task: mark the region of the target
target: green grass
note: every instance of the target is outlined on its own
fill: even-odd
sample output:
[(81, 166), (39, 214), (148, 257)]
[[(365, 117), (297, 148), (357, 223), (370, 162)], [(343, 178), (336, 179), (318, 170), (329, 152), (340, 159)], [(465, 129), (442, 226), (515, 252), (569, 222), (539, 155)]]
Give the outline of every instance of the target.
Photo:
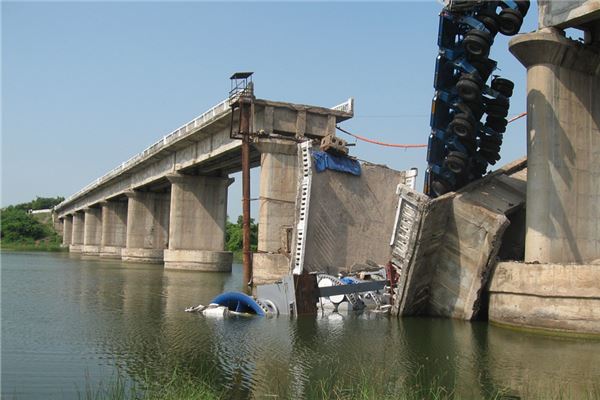
[(12, 241), (2, 240), (0, 243), (0, 249), (4, 251), (33, 251), (54, 252), (67, 251), (68, 249), (61, 246), (61, 241), (60, 237), (56, 236), (39, 240), (32, 240)]
[[(118, 400), (216, 400), (238, 398), (296, 399), (298, 395), (288, 393), (292, 388), (287, 387), (287, 382), (283, 383), (282, 392), (277, 394), (255, 393), (222, 387), (214, 370), (202, 372), (198, 371), (192, 375), (176, 370), (170, 376), (163, 377), (150, 376), (149, 372), (145, 372), (143, 377), (134, 383), (120, 374), (107, 384), (87, 385), (84, 392), (79, 394), (79, 398), (85, 400), (101, 400), (105, 399)], [(301, 399), (336, 400), (456, 400), (470, 398), (455, 392), (442, 384), (440, 378), (427, 379), (419, 372), (405, 379), (395, 376), (392, 371), (386, 369), (374, 373), (363, 371), (362, 376), (351, 378), (332, 370), (327, 377), (304, 384)], [(526, 386), (525, 393), (514, 394), (508, 389), (498, 389), (485, 395), (485, 399), (498, 400), (521, 398), (541, 398), (553, 400), (572, 399), (600, 399), (600, 386), (591, 388), (585, 393), (572, 394), (568, 387), (549, 388), (539, 387), (538, 383), (533, 382)]]
[[(291, 394), (262, 394), (258, 393), (241, 395), (234, 389), (228, 390), (219, 385), (217, 376), (212, 372), (196, 376), (192, 376), (175, 370), (170, 377), (162, 378), (152, 377), (146, 372), (143, 378), (136, 382), (130, 382), (120, 374), (107, 384), (100, 384), (94, 387), (86, 385), (85, 392), (79, 394), (79, 398), (83, 400), (127, 400), (131, 399), (140, 400), (216, 400), (236, 398), (256, 398), (295, 399)], [(453, 391), (449, 391), (435, 379), (431, 382), (423, 383), (420, 377), (412, 378), (413, 383), (401, 382), (378, 382), (383, 375), (369, 376), (365, 373), (362, 378), (350, 383), (333, 374), (327, 377), (305, 385), (303, 398), (310, 399), (335, 400), (419, 400), (426, 399), (437, 400), (460, 399)], [(492, 399), (502, 399), (502, 392), (488, 397)]]
[(131, 399), (140, 400), (177, 400), (181, 399), (200, 400), (219, 400), (228, 398), (223, 390), (217, 388), (216, 379), (208, 374), (199, 378), (182, 373), (175, 369), (171, 375), (167, 377), (150, 376), (147, 371), (139, 381), (132, 381), (126, 378), (119, 372), (114, 379), (107, 383), (101, 383), (94, 387), (88, 383), (84, 392), (79, 392), (79, 398), (83, 400), (127, 400)]

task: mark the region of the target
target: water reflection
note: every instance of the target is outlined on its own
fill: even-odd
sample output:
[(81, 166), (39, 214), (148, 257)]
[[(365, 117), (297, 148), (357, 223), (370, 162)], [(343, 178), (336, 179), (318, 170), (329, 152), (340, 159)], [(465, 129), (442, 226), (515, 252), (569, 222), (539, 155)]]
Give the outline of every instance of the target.
[(2, 396), (25, 398), (77, 398), (78, 391), (85, 386), (87, 369), (93, 383), (111, 378), (116, 365), (135, 379), (146, 375), (169, 376), (175, 368), (194, 374), (212, 374), (229, 391), (228, 398), (262, 398), (271, 394), (293, 399), (317, 397), (320, 390), (333, 382), (340, 387), (351, 387), (358, 382), (386, 385), (391, 391), (405, 382), (416, 384), (434, 380), (465, 398), (484, 398), (501, 390), (515, 397), (538, 398), (561, 392), (571, 398), (581, 398), (600, 381), (600, 341), (549, 337), (511, 331), (485, 324), (437, 319), (408, 318), (401, 320), (373, 314), (332, 314), (298, 318), (243, 318), (213, 319), (183, 312), (184, 307), (201, 303), (205, 304), (222, 291), (239, 289), (240, 271), (236, 266), (233, 274), (197, 273), (164, 270), (158, 265), (124, 264), (116, 261), (82, 260), (64, 255), (2, 254)]

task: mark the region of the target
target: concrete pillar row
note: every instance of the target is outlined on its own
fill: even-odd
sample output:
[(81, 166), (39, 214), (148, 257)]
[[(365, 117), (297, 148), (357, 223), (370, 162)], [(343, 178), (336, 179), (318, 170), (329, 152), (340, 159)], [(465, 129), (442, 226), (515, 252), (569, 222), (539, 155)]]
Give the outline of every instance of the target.
[(121, 258), (122, 249), (126, 246), (127, 222), (127, 201), (115, 200), (101, 202), (102, 212), (102, 230), (100, 248), (100, 257), (107, 258)]
[(69, 246), (69, 251), (72, 253), (81, 253), (83, 248), (84, 240), (84, 220), (85, 216), (83, 211), (77, 211), (73, 214), (72, 221), (72, 226), (71, 243)]
[(65, 247), (69, 247), (72, 243), (73, 215), (66, 215), (63, 219), (63, 237), (62, 246)]
[(271, 282), (279, 279), (289, 272), (290, 261), (289, 254), (289, 242), (294, 223), (298, 176), (297, 144), (289, 141), (272, 140), (262, 140), (254, 144), (261, 153), (261, 167), (259, 197), (259, 208), (258, 253), (254, 254), (254, 274), (253, 281), (257, 284)]
[(88, 207), (83, 210), (85, 215), (84, 222), (84, 241), (82, 251), (83, 255), (99, 255), (102, 231), (102, 210), (98, 207)]
[(510, 50), (527, 69), (527, 132), (528, 174), (527, 193), (525, 261), (545, 263), (586, 263), (600, 258), (600, 162), (600, 49), (564, 38), (563, 32), (551, 28), (547, 28), (536, 32), (518, 36), (511, 40)]
[(225, 245), (225, 234), (227, 211), (227, 194), (229, 186), (234, 180), (224, 177), (200, 176), (183, 175), (178, 173), (166, 175), (171, 183), (170, 217), (169, 236), (169, 247), (164, 253), (165, 269), (181, 269), (201, 271), (231, 271), (233, 256), (231, 252), (224, 251)]
[(133, 190), (126, 192), (128, 198), (127, 209), (126, 238), (126, 248), (122, 249), (121, 254), (122, 260), (127, 261), (161, 263), (164, 258), (164, 251), (168, 246), (170, 197), (169, 193), (142, 192)]

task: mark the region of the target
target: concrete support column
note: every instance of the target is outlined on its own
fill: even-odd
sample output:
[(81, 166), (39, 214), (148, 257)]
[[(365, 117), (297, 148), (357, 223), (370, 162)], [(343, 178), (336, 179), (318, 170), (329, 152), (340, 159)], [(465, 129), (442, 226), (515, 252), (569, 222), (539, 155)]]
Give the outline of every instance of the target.
[(525, 261), (545, 263), (584, 263), (600, 258), (600, 161), (600, 52), (599, 48), (566, 39), (557, 29), (547, 28), (536, 32), (518, 36), (511, 40), (510, 50), (527, 69), (527, 92), (528, 168)]
[(258, 284), (276, 281), (289, 272), (290, 261), (289, 257), (291, 236), (295, 215), (295, 203), (297, 192), (298, 171), (297, 166), (297, 144), (288, 141), (276, 140), (265, 140), (254, 145), (261, 153), (261, 167), (259, 201), (259, 213), (258, 252), (254, 256), (254, 283)]
[(105, 201), (101, 203), (102, 209), (102, 229), (100, 251), (100, 257), (107, 258), (121, 258), (121, 251), (126, 245), (127, 223), (127, 209), (128, 205), (126, 201), (113, 200), (115, 201)]
[(82, 252), (85, 255), (99, 255), (102, 231), (102, 210), (98, 207), (89, 207), (84, 209), (85, 216), (84, 221), (84, 240)]
[(71, 243), (69, 246), (69, 251), (72, 253), (81, 253), (83, 248), (84, 240), (84, 219), (85, 217), (83, 211), (78, 211), (73, 214), (72, 221), (72, 228)]
[(73, 215), (66, 215), (63, 219), (63, 238), (62, 245), (63, 247), (67, 247), (71, 245), (72, 243), (72, 239), (73, 219)]
[(121, 258), (125, 261), (148, 262), (154, 262), (159, 263), (163, 261), (164, 255), (164, 251), (168, 246), (170, 198), (170, 193), (157, 193), (149, 192), (131, 191), (126, 193), (128, 199), (127, 216), (126, 239), (126, 248), (122, 249)]
[(164, 254), (165, 268), (204, 271), (231, 271), (233, 256), (231, 252), (224, 251), (225, 243), (225, 231), (227, 211), (227, 195), (228, 187), (234, 180), (224, 177), (194, 176), (178, 174), (171, 174), (166, 176), (172, 184), (171, 191), (169, 240), (169, 247)]

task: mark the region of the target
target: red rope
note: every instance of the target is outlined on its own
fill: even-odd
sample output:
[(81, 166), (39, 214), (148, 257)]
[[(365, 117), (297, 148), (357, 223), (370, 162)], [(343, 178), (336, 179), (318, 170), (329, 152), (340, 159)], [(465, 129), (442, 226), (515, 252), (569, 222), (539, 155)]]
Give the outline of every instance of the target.
[[(338, 126), (336, 126), (337, 129), (359, 140), (369, 143), (388, 147), (401, 148), (407, 149), (410, 148), (424, 148), (428, 146), (427, 144), (393, 144), (381, 142), (354, 134), (347, 131), (343, 129)], [(510, 123), (519, 119), (527, 115), (527, 112), (524, 112), (520, 114), (510, 119), (509, 119), (507, 123)]]
[(336, 127), (337, 129), (357, 139), (370, 143), (388, 147), (403, 148), (423, 148), (429, 146), (426, 144), (393, 144), (381, 142), (366, 138), (349, 132), (337, 126)]
[(510, 123), (523, 117), (527, 115), (527, 112), (524, 112), (508, 120), (508, 123)]

